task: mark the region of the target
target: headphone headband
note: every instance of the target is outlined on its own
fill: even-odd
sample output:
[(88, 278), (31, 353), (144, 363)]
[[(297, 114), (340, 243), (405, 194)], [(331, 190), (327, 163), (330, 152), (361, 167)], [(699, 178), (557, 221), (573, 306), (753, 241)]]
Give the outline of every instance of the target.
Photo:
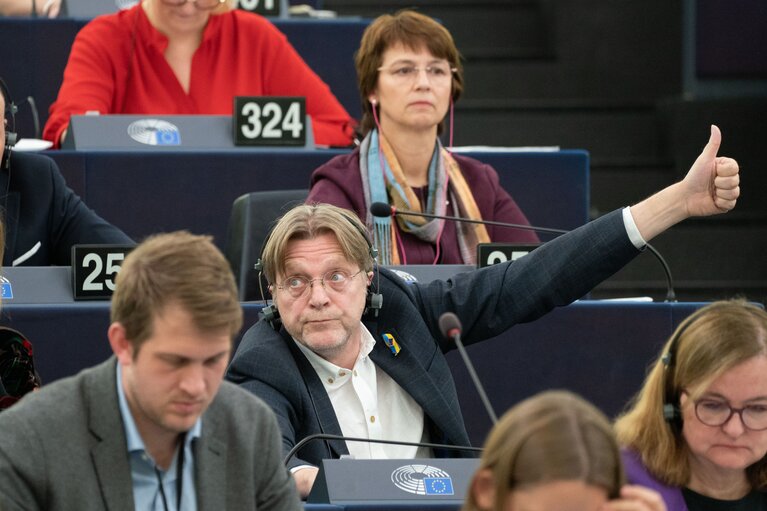
[[(373, 261), (374, 269), (377, 263), (378, 251), (374, 246), (368, 234), (351, 216), (342, 212), (338, 213), (347, 220), (362, 237), (365, 241), (368, 247), (368, 253)], [(366, 298), (366, 303), (363, 315), (372, 312), (376, 317), (379, 309), (383, 306), (383, 296), (369, 288)], [(279, 330), (281, 322), (279, 312), (275, 303), (263, 307), (262, 313), (265, 320), (274, 330)], [(264, 269), (263, 260), (265, 250), (273, 234), (278, 221), (271, 229), (264, 240), (259, 258), (254, 265), (254, 269), (259, 272), (258, 278), (260, 287), (261, 285), (261, 277)], [(266, 305), (266, 298), (261, 287), (261, 290), (262, 299)]]

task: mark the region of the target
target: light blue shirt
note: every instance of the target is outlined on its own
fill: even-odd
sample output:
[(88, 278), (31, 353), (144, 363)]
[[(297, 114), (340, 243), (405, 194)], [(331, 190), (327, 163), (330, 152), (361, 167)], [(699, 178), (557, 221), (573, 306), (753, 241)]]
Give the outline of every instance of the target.
[(177, 503), (177, 485), (176, 487), (178, 455), (174, 455), (172, 463), (167, 472), (160, 469), (147, 451), (128, 405), (121, 382), (121, 367), (118, 362), (116, 372), (118, 399), (127, 442), (127, 448), (130, 459), (135, 509), (143, 511), (165, 511), (156, 470), (159, 470), (168, 510), (196, 511), (197, 507), (194, 474), (194, 460), (191, 442), (201, 436), (201, 420), (200, 417), (186, 435), (184, 445), (184, 460), (182, 472), (183, 482), (182, 489), (181, 508)]

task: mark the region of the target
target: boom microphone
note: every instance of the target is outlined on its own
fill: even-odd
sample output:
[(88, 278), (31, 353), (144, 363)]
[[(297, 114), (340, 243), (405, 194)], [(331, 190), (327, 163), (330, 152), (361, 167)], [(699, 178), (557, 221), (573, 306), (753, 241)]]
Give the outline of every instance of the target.
[(482, 448), (467, 446), (457, 446), (445, 444), (428, 443), (420, 442), (410, 442), (391, 440), (384, 440), (356, 437), (349, 437), (332, 434), (319, 433), (307, 436), (298, 442), (287, 454), (284, 459), (284, 464), (287, 465), (288, 463), (303, 446), (315, 440), (333, 440), (350, 441), (396, 445), (402, 445), (442, 449), (463, 451), (482, 452)]
[[(519, 229), (560, 235), (571, 232), (567, 230), (494, 221), (486, 220), (478, 220), (454, 216), (438, 215), (407, 210), (400, 210), (395, 207), (383, 202), (373, 202), (370, 207), (370, 212), (373, 216), (380, 217), (413, 216), (435, 219), (448, 220), (458, 222), (479, 224)], [(676, 302), (676, 298), (670, 268), (663, 257), (650, 243), (645, 243), (646, 248), (654, 255), (661, 265), (666, 276), (667, 292), (665, 302)]]
[(449, 339), (454, 341), (477, 391), (493, 424), (497, 423), (497, 416), (486, 394), (483, 386), (477, 375), (472, 363), (461, 340), (461, 335), (462, 327), (459, 319), (453, 312), (446, 312), (440, 316), (438, 323), (440, 330), (445, 338)]

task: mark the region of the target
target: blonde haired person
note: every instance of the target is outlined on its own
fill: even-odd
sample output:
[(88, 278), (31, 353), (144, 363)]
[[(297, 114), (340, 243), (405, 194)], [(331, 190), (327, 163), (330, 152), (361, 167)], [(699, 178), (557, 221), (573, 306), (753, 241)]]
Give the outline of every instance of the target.
[(656, 492), (641, 487), (624, 485), (624, 476), (618, 445), (608, 419), (592, 405), (576, 395), (565, 391), (547, 391), (523, 401), (508, 411), (494, 427), (486, 441), (480, 466), (472, 481), (463, 511), (549, 511), (606, 511), (610, 510), (665, 511), (662, 500)]
[(692, 511), (716, 509), (760, 511), (767, 509), (767, 418), (767, 314), (761, 307), (739, 300), (712, 303), (693, 314), (682, 323), (665, 345), (640, 391), (625, 414), (616, 423), (617, 439), (627, 448), (624, 454), (629, 480), (654, 487), (661, 492), (670, 511)]

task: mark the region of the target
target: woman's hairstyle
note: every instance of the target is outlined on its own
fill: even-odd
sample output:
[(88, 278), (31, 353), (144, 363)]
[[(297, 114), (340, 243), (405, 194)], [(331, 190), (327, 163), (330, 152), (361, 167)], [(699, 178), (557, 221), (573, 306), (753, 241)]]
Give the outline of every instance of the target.
[(365, 30), (359, 48), (355, 54), (355, 63), (362, 108), (362, 119), (359, 128), (363, 136), (375, 127), (373, 114), (369, 96), (377, 88), (379, 69), (383, 62), (383, 55), (390, 48), (398, 44), (415, 51), (425, 47), (434, 57), (447, 60), (450, 66), (457, 70), (453, 73), (452, 88), (452, 101), (457, 101), (463, 90), (463, 69), (461, 64), (460, 55), (448, 30), (430, 17), (410, 10), (402, 10), (392, 15), (382, 15), (375, 19)]
[[(620, 444), (637, 452), (644, 464), (655, 477), (671, 486), (684, 486), (689, 482), (690, 474), (687, 446), (682, 434), (681, 419), (678, 409), (681, 390), (685, 390), (693, 401), (702, 395), (714, 380), (730, 369), (754, 357), (767, 355), (767, 313), (761, 308), (741, 300), (715, 302), (695, 312), (682, 322), (666, 343), (658, 359), (654, 364), (642, 388), (629, 404), (628, 410), (617, 421), (615, 427)], [(746, 472), (753, 487), (760, 490), (767, 488), (767, 463), (764, 458), (747, 468)], [(664, 407), (675, 415), (666, 419), (664, 415)]]
[(366, 234), (366, 229), (355, 213), (329, 204), (303, 204), (295, 207), (282, 216), (270, 233), (265, 243), (261, 258), (265, 277), (270, 284), (274, 284), (278, 274), (285, 275), (285, 259), (288, 242), (295, 240), (307, 240), (329, 233), (335, 236), (346, 259), (355, 263), (367, 273), (373, 270), (374, 260), (371, 254), (371, 246)]
[[(522, 401), (506, 413), (494, 427), (485, 444), (479, 470), (488, 469), (492, 472), (495, 486), (495, 509), (501, 511), (508, 494), (512, 491), (544, 483), (567, 480), (575, 480), (603, 488), (611, 499), (618, 497), (625, 479), (618, 446), (610, 422), (598, 409), (575, 394), (565, 391), (547, 391)], [(463, 511), (476, 511), (480, 509), (474, 494), (470, 490)]]

